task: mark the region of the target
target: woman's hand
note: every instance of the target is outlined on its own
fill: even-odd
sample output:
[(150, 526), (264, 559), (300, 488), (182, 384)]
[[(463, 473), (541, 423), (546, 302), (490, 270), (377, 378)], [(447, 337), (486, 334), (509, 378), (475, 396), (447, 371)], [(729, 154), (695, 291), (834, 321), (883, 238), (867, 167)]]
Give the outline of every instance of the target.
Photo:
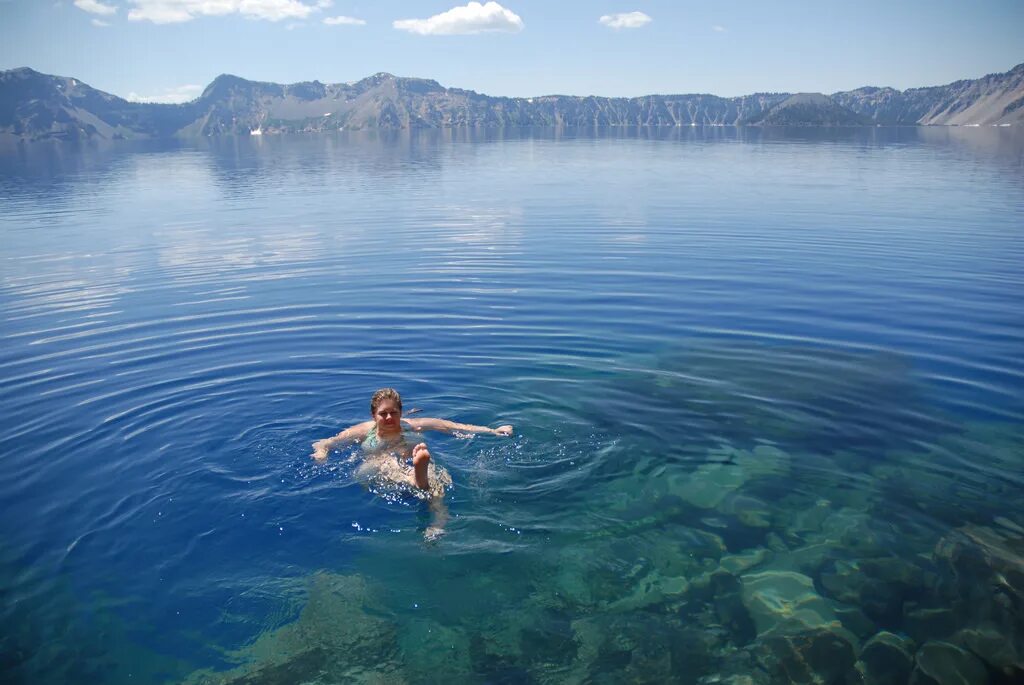
[(318, 461), (323, 461), (327, 459), (331, 444), (329, 439), (323, 439), (312, 443), (313, 452), (310, 456)]
[(493, 430), (493, 435), (503, 436), (507, 437), (513, 434), (513, 425), (502, 425)]

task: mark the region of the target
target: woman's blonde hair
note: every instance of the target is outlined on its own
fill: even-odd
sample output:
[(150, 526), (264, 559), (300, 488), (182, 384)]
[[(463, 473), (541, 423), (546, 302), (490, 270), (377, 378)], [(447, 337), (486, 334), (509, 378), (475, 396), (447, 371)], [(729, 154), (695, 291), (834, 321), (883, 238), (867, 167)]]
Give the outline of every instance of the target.
[(401, 398), (398, 392), (392, 388), (383, 388), (376, 391), (373, 395), (370, 402), (371, 415), (375, 414), (378, 407), (384, 400), (392, 400), (396, 405), (399, 411), (403, 410)]

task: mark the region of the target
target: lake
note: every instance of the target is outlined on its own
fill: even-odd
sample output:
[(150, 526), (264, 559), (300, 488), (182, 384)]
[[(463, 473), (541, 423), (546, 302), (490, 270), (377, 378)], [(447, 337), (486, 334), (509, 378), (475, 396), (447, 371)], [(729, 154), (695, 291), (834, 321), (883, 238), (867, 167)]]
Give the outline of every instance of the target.
[[(1018, 682), (1024, 671), (1024, 134), (1014, 129), (938, 128), (664, 129), (373, 132), (147, 143), (7, 145), (0, 150), (0, 493), (1, 667), (8, 683), (531, 683)], [(513, 438), (425, 433), (435, 459), (453, 477), (444, 536), (425, 539), (433, 514), (421, 499), (358, 478), (359, 450), (343, 447), (322, 464), (310, 459), (311, 443), (369, 418), (369, 396), (386, 385), (401, 391), (406, 410), (467, 423), (516, 426)]]

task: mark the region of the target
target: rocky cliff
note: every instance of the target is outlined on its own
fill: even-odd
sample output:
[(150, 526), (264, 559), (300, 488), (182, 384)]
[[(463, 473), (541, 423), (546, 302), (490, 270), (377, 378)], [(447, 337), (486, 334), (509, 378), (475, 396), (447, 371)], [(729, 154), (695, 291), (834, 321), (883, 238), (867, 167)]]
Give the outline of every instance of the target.
[(851, 91), (836, 93), (831, 96), (833, 101), (879, 124), (966, 125), (1024, 124), (1024, 63), (1007, 72), (988, 75), (978, 79), (958, 81), (944, 86), (917, 88), (900, 91), (890, 88), (866, 87)]

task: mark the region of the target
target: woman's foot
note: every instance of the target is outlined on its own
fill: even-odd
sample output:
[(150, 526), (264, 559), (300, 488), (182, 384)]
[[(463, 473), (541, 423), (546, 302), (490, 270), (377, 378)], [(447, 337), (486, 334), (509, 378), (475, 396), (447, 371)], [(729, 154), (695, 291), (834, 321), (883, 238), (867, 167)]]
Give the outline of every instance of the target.
[(412, 455), (414, 472), (413, 477), (413, 484), (417, 487), (423, 490), (429, 490), (428, 466), (430, 459), (430, 453), (425, 443), (419, 443), (413, 449)]

